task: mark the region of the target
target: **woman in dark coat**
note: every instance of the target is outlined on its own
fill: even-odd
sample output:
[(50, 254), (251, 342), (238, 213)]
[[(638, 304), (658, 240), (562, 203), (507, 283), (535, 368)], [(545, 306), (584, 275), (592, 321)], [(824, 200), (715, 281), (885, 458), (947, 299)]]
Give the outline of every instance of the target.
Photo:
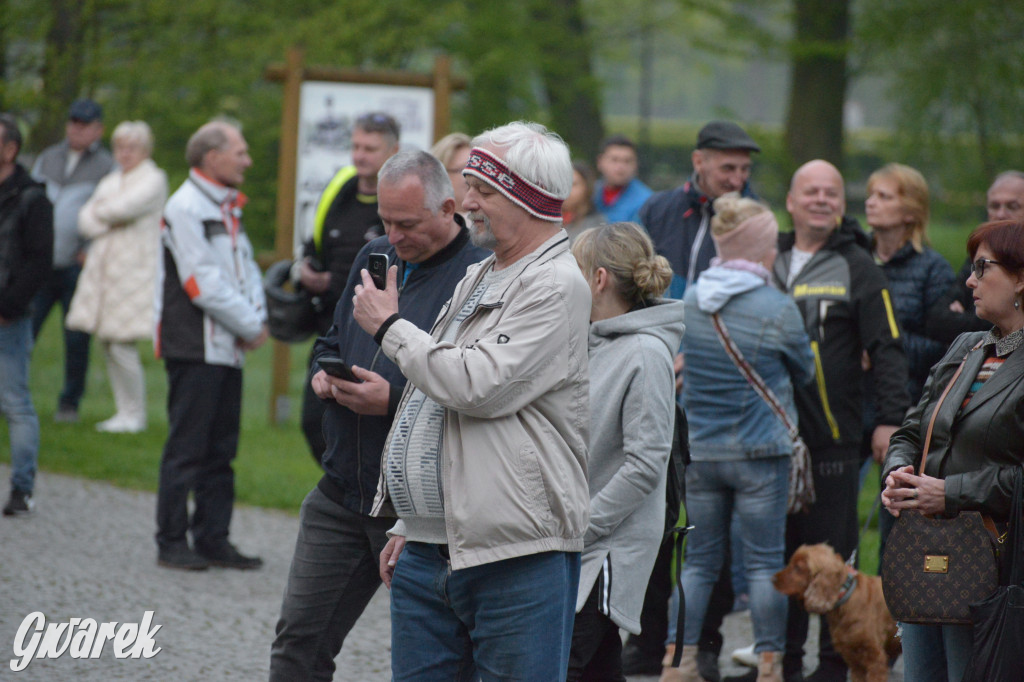
[[(883, 468), (885, 486), (881, 500), (894, 516), (909, 508), (925, 514), (954, 515), (960, 511), (975, 510), (991, 516), (997, 523), (1007, 521), (1012, 493), (1012, 472), (1024, 462), (1024, 302), (1024, 223), (1012, 221), (984, 223), (972, 233), (967, 244), (973, 268), (967, 283), (972, 290), (978, 316), (995, 325), (990, 332), (964, 333), (932, 369), (919, 404), (909, 411), (904, 424), (893, 436)], [(960, 680), (971, 653), (971, 626), (902, 624), (902, 629), (905, 676), (914, 680)], [(964, 368), (941, 405), (934, 426), (924, 475), (917, 475), (927, 428), (939, 398), (962, 361)]]

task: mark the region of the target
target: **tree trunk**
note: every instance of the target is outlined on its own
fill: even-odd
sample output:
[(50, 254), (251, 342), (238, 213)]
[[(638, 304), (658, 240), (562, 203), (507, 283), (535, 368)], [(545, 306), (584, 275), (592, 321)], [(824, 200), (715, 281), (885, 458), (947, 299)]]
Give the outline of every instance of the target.
[(32, 143), (34, 148), (41, 148), (62, 139), (68, 109), (80, 91), (85, 49), (85, 3), (78, 0), (50, 0), (50, 26), (45, 39), (44, 63), (42, 69), (42, 90), (40, 120), (33, 132)]
[(570, 146), (573, 157), (592, 161), (596, 156), (599, 144), (604, 134), (601, 117), (600, 84), (592, 72), (591, 43), (583, 17), (579, 0), (541, 0), (534, 3), (532, 12), (538, 28), (537, 40), (539, 69), (549, 106), (551, 128), (562, 136)]
[(785, 136), (785, 146), (793, 168), (807, 161), (818, 158), (827, 160), (842, 169), (843, 151), (843, 112), (847, 82), (846, 62), (850, 27), (849, 6), (851, 0), (794, 0), (794, 20), (795, 36), (792, 54), (790, 91)]

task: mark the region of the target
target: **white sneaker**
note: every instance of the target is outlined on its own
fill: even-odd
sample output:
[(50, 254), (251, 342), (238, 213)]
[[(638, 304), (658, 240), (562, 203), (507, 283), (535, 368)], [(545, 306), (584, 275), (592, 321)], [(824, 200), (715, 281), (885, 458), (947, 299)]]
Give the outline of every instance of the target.
[(116, 414), (111, 418), (99, 423), (95, 427), (97, 431), (109, 433), (138, 433), (146, 429), (146, 424), (144, 420), (125, 416), (120, 414)]
[(757, 668), (759, 661), (758, 655), (754, 653), (754, 645), (753, 643), (748, 646), (734, 650), (731, 655), (732, 661), (739, 665), (752, 668)]

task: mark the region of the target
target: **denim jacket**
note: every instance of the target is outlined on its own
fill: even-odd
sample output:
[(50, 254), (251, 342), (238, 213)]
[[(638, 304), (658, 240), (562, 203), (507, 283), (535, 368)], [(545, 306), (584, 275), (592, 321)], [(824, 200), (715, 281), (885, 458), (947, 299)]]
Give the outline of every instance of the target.
[(743, 356), (775, 394), (794, 423), (797, 419), (792, 383), (803, 384), (814, 376), (813, 356), (800, 314), (793, 300), (767, 283), (765, 277), (752, 271), (734, 269), (727, 264), (713, 266), (701, 274), (695, 286), (686, 291), (684, 305), (687, 330), (682, 346), (685, 360), (683, 399), (689, 425), (690, 454), (693, 460), (736, 460), (790, 455), (792, 443), (782, 422), (752, 388), (724, 350), (712, 324), (712, 313), (719, 313), (730, 336), (739, 348)]

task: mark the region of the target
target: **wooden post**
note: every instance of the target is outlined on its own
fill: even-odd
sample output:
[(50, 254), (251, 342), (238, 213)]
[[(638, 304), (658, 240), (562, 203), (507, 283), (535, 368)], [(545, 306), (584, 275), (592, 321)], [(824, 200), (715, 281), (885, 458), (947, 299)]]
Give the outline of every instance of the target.
[(451, 58), (445, 54), (438, 54), (435, 59), (433, 78), (434, 102), (434, 140), (436, 142), (450, 131), (451, 110), (450, 97), (452, 89), (451, 76)]
[[(292, 258), (295, 203), (300, 96), (303, 73), (304, 51), (298, 47), (292, 47), (287, 53), (287, 69), (285, 74), (277, 190), (275, 250), (277, 260)], [(290, 365), (290, 349), (287, 343), (274, 340), (273, 346), (270, 420), (272, 424), (282, 424), (290, 413), (289, 383)]]

